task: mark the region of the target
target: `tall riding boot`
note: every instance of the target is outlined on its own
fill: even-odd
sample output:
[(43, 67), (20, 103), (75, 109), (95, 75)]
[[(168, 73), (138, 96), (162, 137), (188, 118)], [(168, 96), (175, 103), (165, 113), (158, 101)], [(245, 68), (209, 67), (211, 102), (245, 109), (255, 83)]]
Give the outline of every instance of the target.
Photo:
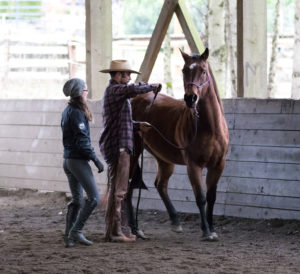
[(76, 220), (80, 209), (80, 205), (75, 203), (72, 200), (68, 205), (66, 217), (66, 225), (64, 239), (66, 246), (68, 245), (68, 236), (70, 231), (74, 224)]
[(68, 238), (69, 246), (74, 246), (77, 242), (86, 245), (92, 245), (93, 243), (85, 238), (85, 237), (82, 232), (83, 226), (84, 228), (85, 223), (91, 214), (94, 209), (97, 205), (97, 201), (95, 198), (91, 200), (86, 200), (84, 207), (81, 211), (74, 225), (71, 229)]

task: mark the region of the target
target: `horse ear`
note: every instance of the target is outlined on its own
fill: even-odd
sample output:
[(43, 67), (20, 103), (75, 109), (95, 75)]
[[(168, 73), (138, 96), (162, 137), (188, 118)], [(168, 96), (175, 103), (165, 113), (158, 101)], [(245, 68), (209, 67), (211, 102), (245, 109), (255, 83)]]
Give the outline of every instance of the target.
[(207, 47), (201, 56), (205, 61), (208, 59), (209, 55), (209, 50)]
[(184, 60), (186, 62), (190, 56), (186, 53), (184, 52), (179, 48), (179, 49)]

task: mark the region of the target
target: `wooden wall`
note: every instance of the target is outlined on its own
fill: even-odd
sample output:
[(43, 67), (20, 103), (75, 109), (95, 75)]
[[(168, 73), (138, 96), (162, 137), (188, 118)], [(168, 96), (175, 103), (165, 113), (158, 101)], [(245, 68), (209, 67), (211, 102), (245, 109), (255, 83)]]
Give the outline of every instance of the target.
[[(0, 126), (0, 187), (27, 188), (55, 191), (69, 191), (65, 173), (62, 168), (62, 154), (63, 150), (61, 128), (60, 129), (61, 113), (67, 104), (67, 100), (0, 100), (0, 109), (1, 113)], [(90, 104), (93, 112), (96, 123), (91, 123), (91, 138), (97, 155), (100, 157), (97, 140), (100, 133), (100, 101)], [(93, 164), (92, 165), (96, 181), (102, 191), (104, 186), (106, 177), (104, 173), (98, 174)]]
[[(230, 147), (224, 172), (219, 184), (215, 211), (215, 215), (222, 215), (255, 218), (269, 218), (300, 219), (300, 101), (291, 100), (223, 99), (228, 124), (230, 131)], [(67, 101), (63, 100), (0, 100), (1, 117), (0, 122), (0, 187), (28, 188), (59, 191), (68, 191), (67, 181), (62, 169), (62, 149), (60, 123), (61, 113)], [(169, 192), (177, 211), (198, 213), (193, 193), (186, 174), (186, 166), (176, 166), (175, 172), (171, 178), (169, 186)], [(164, 210), (164, 207), (153, 186), (155, 177), (156, 165), (150, 155), (146, 153), (144, 168), (144, 179), (150, 191), (142, 191), (142, 198), (140, 208)], [(101, 109), (101, 101), (94, 101), (91, 105), (96, 123), (91, 125), (92, 142), (97, 153), (100, 157), (97, 141), (100, 133)], [(103, 173), (99, 175), (94, 167), (94, 172), (97, 183), (102, 194), (106, 184), (106, 175)]]

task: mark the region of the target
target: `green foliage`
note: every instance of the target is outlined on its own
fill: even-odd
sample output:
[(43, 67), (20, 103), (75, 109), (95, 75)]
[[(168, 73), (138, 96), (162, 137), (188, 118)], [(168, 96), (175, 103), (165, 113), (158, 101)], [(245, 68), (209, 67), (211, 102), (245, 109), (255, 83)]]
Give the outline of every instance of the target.
[(166, 82), (166, 87), (168, 88), (172, 88), (172, 82)]
[(125, 34), (151, 34), (153, 31), (161, 9), (163, 4), (163, 0), (124, 0), (123, 4), (124, 6), (124, 14)]
[(22, 2), (14, 1), (0, 1), (0, 5), (1, 9), (0, 10), (0, 14), (6, 14), (6, 18), (14, 19), (16, 17), (15, 16), (11, 14), (17, 14), (21, 13), (21, 14), (26, 17), (27, 15), (25, 14), (30, 13), (31, 15), (27, 17), (33, 17), (33, 15), (32, 14), (37, 13), (38, 17), (41, 10), (40, 9), (42, 5), (42, 1), (26, 1)]
[(189, 11), (199, 33), (203, 35), (206, 35), (205, 24), (205, 17), (208, 11), (207, 10), (207, 0), (186, 0), (186, 4), (187, 8)]

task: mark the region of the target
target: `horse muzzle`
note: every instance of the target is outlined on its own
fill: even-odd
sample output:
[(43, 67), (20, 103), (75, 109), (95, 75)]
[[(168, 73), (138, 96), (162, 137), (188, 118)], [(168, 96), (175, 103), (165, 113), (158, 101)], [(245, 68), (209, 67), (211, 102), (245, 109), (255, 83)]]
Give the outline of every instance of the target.
[(187, 106), (187, 107), (192, 108), (194, 107), (195, 103), (197, 100), (197, 95), (195, 94), (189, 95), (185, 94), (184, 96), (184, 100)]

